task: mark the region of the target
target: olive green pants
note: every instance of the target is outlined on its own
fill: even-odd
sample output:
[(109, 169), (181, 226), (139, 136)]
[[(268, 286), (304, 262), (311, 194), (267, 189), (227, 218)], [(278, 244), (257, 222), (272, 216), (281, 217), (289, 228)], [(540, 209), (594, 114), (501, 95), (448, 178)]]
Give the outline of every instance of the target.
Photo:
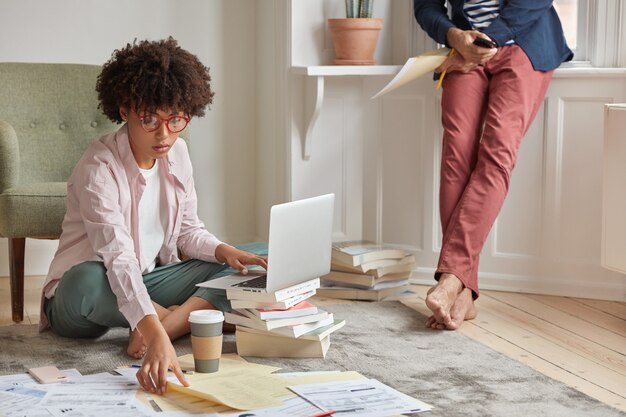
[[(117, 298), (111, 289), (103, 262), (92, 261), (75, 265), (63, 275), (55, 292), (54, 297), (45, 301), (44, 308), (54, 333), (67, 337), (99, 337), (113, 327), (129, 327), (129, 323), (118, 309)], [(230, 303), (227, 299), (225, 290), (197, 287), (196, 284), (237, 272), (226, 265), (194, 260), (189, 260), (156, 268), (150, 273), (143, 275), (144, 284), (152, 301), (166, 308), (172, 305), (180, 305), (193, 296), (202, 298), (221, 311), (231, 311)], [(263, 256), (267, 256), (267, 243), (251, 243), (237, 246), (238, 248)]]

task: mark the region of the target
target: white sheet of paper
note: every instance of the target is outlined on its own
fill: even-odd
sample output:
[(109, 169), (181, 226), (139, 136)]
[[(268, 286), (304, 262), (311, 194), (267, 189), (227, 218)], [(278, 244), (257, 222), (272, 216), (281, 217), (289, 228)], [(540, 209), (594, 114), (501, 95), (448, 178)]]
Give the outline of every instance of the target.
[(6, 416), (23, 414), (30, 409), (37, 406), (42, 400), (46, 394), (46, 391), (28, 387), (21, 385), (14, 385), (3, 383), (0, 386), (0, 415)]
[(283, 417), (308, 417), (316, 415), (322, 412), (319, 408), (311, 404), (300, 396), (295, 396), (286, 399), (281, 406), (259, 409), (248, 411), (241, 411), (223, 412), (219, 413), (219, 417), (247, 417), (252, 415), (255, 417), (274, 417), (278, 416)]
[(370, 98), (373, 99), (392, 91), (399, 87), (404, 85), (414, 79), (426, 74), (431, 73), (440, 65), (444, 62), (450, 49), (446, 48), (440, 48), (422, 54), (416, 57), (409, 58), (407, 61), (398, 73), (386, 86), (373, 96)]
[(113, 412), (111, 408), (93, 407), (83, 407), (65, 406), (47, 407), (47, 409), (53, 417), (109, 417), (113, 415), (116, 417), (149, 417), (154, 415), (154, 413), (145, 410), (139, 406), (130, 404), (126, 407), (122, 408), (116, 408)]
[(340, 416), (382, 417), (396, 414), (415, 413), (430, 410), (431, 406), (408, 396), (374, 379), (365, 379), (361, 380), (351, 380), (318, 384), (296, 385), (288, 388), (324, 411), (334, 411)]
[(87, 407), (95, 408), (102, 407), (127, 407), (132, 403), (139, 385), (137, 381), (126, 377), (112, 375), (108, 373), (104, 373), (84, 376), (76, 380), (76, 384), (59, 384), (54, 389), (49, 391), (43, 399), (41, 405), (47, 407), (63, 407), (70, 404), (76, 408)]

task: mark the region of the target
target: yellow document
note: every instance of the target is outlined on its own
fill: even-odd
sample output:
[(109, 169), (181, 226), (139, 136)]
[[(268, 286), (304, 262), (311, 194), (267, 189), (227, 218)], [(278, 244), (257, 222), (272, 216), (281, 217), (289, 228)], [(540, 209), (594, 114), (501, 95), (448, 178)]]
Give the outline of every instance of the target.
[(170, 390), (163, 395), (151, 394), (139, 389), (136, 398), (149, 408), (157, 412), (185, 412), (189, 414), (203, 414), (218, 413), (232, 411), (233, 409), (224, 405), (208, 401), (201, 398)]
[(285, 387), (290, 386), (319, 383), (360, 379), (367, 379), (366, 377), (355, 371), (347, 371), (343, 372), (331, 372), (317, 373), (313, 372), (310, 374), (303, 373), (295, 376), (287, 376), (281, 377), (280, 374), (275, 374), (280, 377), (284, 385), (287, 392), (286, 397), (295, 396), (294, 392)]
[(410, 81), (423, 75), (429, 73), (431, 73), (444, 62), (450, 50), (449, 48), (440, 48), (435, 50), (427, 52), (416, 57), (409, 58), (407, 61), (398, 73), (385, 87), (372, 97), (373, 99), (392, 91), (399, 87), (404, 85)]
[[(255, 364), (237, 360), (221, 358), (219, 371), (214, 373), (195, 373), (191, 375), (186, 375), (186, 379), (190, 383), (190, 387), (185, 387), (180, 384), (175, 376), (168, 377), (168, 389), (194, 396), (239, 410), (250, 410), (281, 405), (281, 400), (277, 396), (277, 386), (284, 387), (282, 381), (271, 373), (281, 368)], [(187, 355), (179, 358), (179, 362), (183, 368), (189, 368), (189, 362), (193, 363), (193, 355)]]

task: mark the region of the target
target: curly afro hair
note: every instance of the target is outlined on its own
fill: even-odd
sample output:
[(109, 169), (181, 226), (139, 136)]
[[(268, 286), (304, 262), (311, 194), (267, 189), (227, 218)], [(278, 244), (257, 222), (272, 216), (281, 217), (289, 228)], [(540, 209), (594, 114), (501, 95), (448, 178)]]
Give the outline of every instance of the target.
[(122, 49), (114, 51), (111, 58), (103, 67), (96, 84), (99, 102), (99, 107), (108, 118), (119, 123), (123, 121), (119, 112), (119, 106), (131, 108), (136, 111), (156, 112), (158, 110), (170, 110), (183, 112), (189, 116), (204, 116), (207, 105), (211, 104), (214, 93), (211, 91), (209, 69), (200, 62), (198, 57), (179, 47), (176, 39), (170, 38), (158, 41), (135, 41)]

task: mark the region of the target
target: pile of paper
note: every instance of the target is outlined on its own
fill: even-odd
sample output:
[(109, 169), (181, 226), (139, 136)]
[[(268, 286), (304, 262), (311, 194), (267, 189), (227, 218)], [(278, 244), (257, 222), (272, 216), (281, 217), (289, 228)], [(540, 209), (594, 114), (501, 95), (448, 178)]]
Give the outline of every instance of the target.
[[(175, 377), (171, 377), (168, 386), (179, 394), (186, 394), (189, 398), (196, 397), (213, 401), (203, 403), (219, 416), (233, 417), (242, 415), (241, 410), (253, 410), (249, 413), (256, 416), (309, 417), (333, 411), (340, 415), (380, 417), (431, 410), (431, 406), (397, 391), (379, 382), (352, 371), (278, 373), (279, 368), (264, 366), (236, 360), (221, 360), (219, 372), (212, 374), (194, 374), (187, 377), (192, 387), (182, 387)], [(158, 399), (165, 411), (182, 411), (188, 408), (179, 402), (179, 406), (175, 408), (167, 403), (171, 390), (168, 389), (168, 393)], [(190, 367), (194, 364), (191, 354), (179, 358), (182, 368)], [(217, 411), (220, 404), (238, 409)]]
[[(334, 412), (340, 415), (380, 417), (431, 410), (431, 406), (397, 391), (375, 380), (369, 379), (356, 372), (322, 372), (278, 373), (280, 368), (249, 363), (236, 356), (224, 355), (220, 362), (220, 370), (215, 373), (186, 375), (191, 387), (183, 387), (173, 375), (169, 379), (167, 392), (162, 396), (143, 392), (136, 381), (136, 368), (119, 368), (111, 372), (84, 376), (75, 370), (65, 370), (68, 382), (53, 384), (39, 384), (27, 374), (0, 376), (0, 415), (6, 417), (129, 417), (134, 416), (183, 417), (197, 415), (220, 417), (238, 417), (244, 414), (271, 417), (307, 417)], [(179, 358), (180, 366), (193, 369), (193, 355), (186, 355)]]
[(114, 415), (118, 417), (145, 416), (153, 416), (153, 412), (137, 399), (137, 394), (139, 387), (137, 380), (134, 376), (135, 368), (132, 377), (127, 377), (105, 373), (83, 376), (74, 369), (63, 371), (68, 377), (68, 381), (63, 383), (49, 384), (40, 384), (27, 374), (0, 376), (0, 415), (6, 417), (58, 417), (62, 416), (81, 417), (102, 417)]

